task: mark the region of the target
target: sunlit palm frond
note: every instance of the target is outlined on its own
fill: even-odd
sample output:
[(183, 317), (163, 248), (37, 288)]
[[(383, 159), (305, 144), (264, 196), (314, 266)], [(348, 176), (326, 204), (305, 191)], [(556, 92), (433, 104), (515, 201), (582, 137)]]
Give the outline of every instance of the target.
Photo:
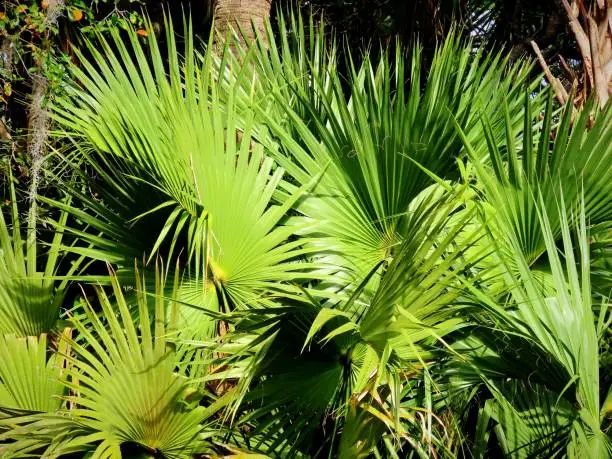
[[(473, 152), (472, 156), (485, 202), (490, 204), (485, 213), (502, 220), (498, 227), (492, 229), (492, 236), (503, 244), (507, 231), (511, 231), (520, 243), (522, 252), (531, 266), (546, 251), (545, 232), (541, 229), (537, 208), (541, 204), (532, 198), (540, 193), (555, 239), (561, 236), (562, 217), (559, 211), (559, 202), (563, 201), (566, 213), (579, 204), (582, 195), (589, 226), (610, 221), (612, 209), (609, 199), (612, 167), (612, 111), (609, 106), (600, 113), (592, 113), (592, 103), (574, 117), (571, 106), (567, 107), (556, 127), (551, 123), (554, 116), (552, 101), (552, 92), (549, 90), (549, 99), (542, 124), (537, 123), (530, 109), (530, 94), (526, 94), (524, 125), (522, 129), (522, 142), (515, 142), (511, 127), (510, 114), (506, 108), (508, 132), (502, 149), (493, 140), (489, 121), (483, 117), (484, 134), (488, 141), (490, 164), (482, 164)], [(570, 220), (570, 228), (576, 223)]]
[[(73, 353), (67, 386), (72, 390), (67, 402), (75, 405), (68, 413), (88, 434), (74, 437), (62, 447), (69, 448), (76, 444), (98, 443), (94, 453), (103, 457), (116, 457), (122, 444), (136, 443), (145, 451), (158, 452), (167, 457), (188, 457), (204, 448), (206, 409), (190, 401), (191, 385), (189, 380), (175, 373), (177, 362), (175, 354), (167, 340), (173, 331), (166, 326), (166, 301), (162, 284), (162, 276), (158, 277), (155, 296), (150, 300), (139, 284), (138, 307), (141, 326), (137, 328), (116, 278), (111, 274), (114, 296), (112, 300), (101, 289), (97, 292), (103, 315), (97, 315), (89, 304), (85, 305), (83, 318), (75, 317), (73, 325), (80, 338), (69, 341)], [(149, 301), (154, 301), (154, 316), (149, 316)]]
[[(23, 338), (11, 334), (0, 337), (0, 456), (5, 457), (36, 457), (39, 452), (47, 446), (51, 437), (43, 435), (39, 436), (34, 433), (40, 433), (45, 421), (40, 421), (49, 415), (52, 420), (64, 406), (64, 398), (67, 392), (65, 384), (70, 350), (61, 337), (57, 337), (59, 341), (57, 349), (49, 355), (48, 336), (44, 334), (38, 337), (31, 336)], [(59, 423), (54, 432), (58, 437), (64, 434), (65, 425)], [(70, 329), (65, 329), (64, 335), (70, 335)]]
[(274, 290), (299, 277), (309, 266), (296, 260), (308, 251), (298, 242), (289, 241), (296, 228), (283, 224), (286, 214), (311, 184), (283, 193), (288, 187), (284, 180), (284, 171), (268, 155), (268, 151), (250, 136), (254, 120), (238, 118), (232, 100), (218, 101), (211, 82), (213, 55), (212, 47), (201, 57), (193, 48), (194, 39), (188, 28), (184, 54), (181, 58), (170, 26), (167, 52), (172, 58), (166, 66), (157, 42), (152, 35), (148, 45), (143, 45), (135, 36), (126, 44), (118, 33), (108, 41), (101, 36), (88, 46), (93, 58), (81, 57), (81, 67), (73, 66), (72, 71), (79, 84), (55, 104), (56, 116), (63, 127), (73, 133), (79, 142), (91, 145), (93, 153), (83, 152), (85, 164), (92, 164), (102, 185), (104, 204), (95, 205), (91, 212), (68, 208), (89, 226), (88, 231), (77, 233), (88, 246), (78, 250), (92, 258), (120, 262), (128, 267), (134, 252), (130, 242), (134, 234), (146, 233), (150, 238), (134, 243), (150, 258), (160, 253), (168, 262), (180, 253), (190, 262), (189, 269), (195, 281), (205, 277), (219, 287), (223, 303), (240, 306), (259, 299), (267, 289)]
[(4, 418), (3, 410), (15, 410), (35, 412), (55, 412), (61, 407), (64, 388), (62, 382), (66, 356), (62, 354), (67, 350), (63, 348), (52, 354), (51, 359), (47, 359), (47, 336), (21, 338), (13, 335), (4, 335), (0, 340), (0, 358), (3, 362), (0, 366), (0, 418)]
[[(238, 318), (234, 333), (226, 337), (238, 349), (240, 340), (248, 329), (253, 335), (227, 361), (227, 365), (236, 371), (227, 370), (226, 376), (238, 378), (238, 384), (255, 384), (242, 398), (242, 408), (247, 410), (238, 423), (253, 428), (252, 447), (267, 453), (284, 454), (321, 454), (341, 447), (342, 454), (353, 454), (352, 445), (358, 442), (366, 455), (382, 442), (382, 432), (391, 442), (405, 442), (407, 449), (429, 448), (416, 439), (421, 433), (420, 421), (416, 420), (419, 407), (407, 403), (404, 408), (399, 391), (404, 379), (411, 379), (422, 373), (436, 355), (444, 354), (444, 337), (466, 325), (460, 309), (453, 306), (460, 291), (461, 282), (456, 279), (469, 264), (462, 257), (472, 242), (466, 237), (460, 246), (453, 243), (455, 236), (470, 218), (466, 212), (462, 220), (449, 217), (451, 210), (461, 206), (463, 197), (460, 188), (444, 197), (434, 192), (412, 208), (404, 242), (393, 250), (387, 265), (381, 263), (364, 279), (348, 300), (318, 303), (314, 296), (296, 305), (271, 311), (252, 311), (249, 322)], [(333, 429), (332, 439), (318, 440), (322, 429)], [(345, 422), (351, 439), (341, 440)], [(369, 283), (375, 283), (373, 296), (365, 291)], [(231, 349), (230, 344), (221, 346), (220, 350)], [(377, 270), (381, 281), (373, 280)], [(247, 363), (247, 368), (236, 364)], [(379, 408), (367, 407), (373, 403)]]
[[(296, 55), (282, 56), (306, 62), (314, 68), (309, 74), (310, 92), (317, 96), (304, 95), (304, 80), (298, 78), (293, 96), (290, 100), (283, 84), (291, 88), (294, 80), (287, 78), (286, 84), (276, 78), (267, 90), (276, 96), (276, 107), (267, 105), (260, 113), (280, 146), (275, 158), (298, 183), (310, 183), (311, 178), (324, 171), (314, 191), (301, 201), (298, 210), (312, 223), (305, 234), (316, 235), (316, 248), (325, 261), (362, 277), (386, 256), (391, 247), (402, 240), (404, 223), (411, 201), (433, 182), (425, 169), (444, 178), (452, 179), (458, 176), (455, 159), (464, 151), (461, 139), (450, 125), (454, 115), (469, 133), (468, 137), (480, 143), (479, 152), (487, 153), (479, 120), (484, 113), (495, 127), (496, 140), (502, 143), (504, 120), (500, 95), (505, 92), (512, 101), (512, 119), (515, 127), (521, 123), (522, 105), (518, 99), (522, 87), (529, 79), (524, 67), (517, 65), (504, 70), (506, 63), (500, 55), (484, 58), (481, 52), (474, 53), (469, 44), (451, 36), (438, 50), (426, 79), (421, 80), (422, 66), (420, 54), (416, 48), (410, 61), (399, 51), (393, 61), (387, 54), (377, 63), (366, 57), (362, 65), (349, 73), (349, 82), (344, 82), (332, 68), (317, 65), (327, 59), (326, 49), (322, 47), (319, 60), (299, 48)], [(539, 106), (539, 98), (535, 97), (533, 104)]]

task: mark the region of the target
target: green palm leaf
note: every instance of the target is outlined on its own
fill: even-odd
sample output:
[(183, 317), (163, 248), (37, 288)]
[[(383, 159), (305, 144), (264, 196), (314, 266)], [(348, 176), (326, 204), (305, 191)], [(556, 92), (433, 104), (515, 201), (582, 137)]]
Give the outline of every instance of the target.
[[(266, 103), (258, 115), (264, 119), (280, 146), (275, 158), (298, 183), (310, 183), (311, 178), (324, 171), (314, 191), (301, 201), (298, 209), (311, 223), (306, 234), (317, 236), (316, 245), (322, 260), (363, 278), (371, 268), (386, 257), (391, 247), (402, 240), (406, 217), (411, 201), (433, 182), (425, 169), (444, 178), (454, 178), (459, 175), (454, 160), (462, 154), (461, 138), (450, 127), (452, 116), (456, 116), (475, 141), (483, 139), (479, 118), (485, 112), (497, 129), (496, 137), (500, 143), (504, 137), (504, 120), (498, 99), (500, 93), (508, 93), (512, 99), (512, 120), (518, 126), (522, 109), (516, 97), (527, 78), (524, 67), (514, 66), (503, 72), (505, 64), (500, 55), (485, 58), (455, 37), (450, 37), (437, 52), (427, 79), (421, 82), (421, 59), (417, 48), (408, 63), (400, 51), (393, 63), (387, 55), (377, 64), (366, 57), (361, 67), (352, 69), (348, 84), (344, 84), (333, 67), (321, 64), (329, 59), (324, 47), (313, 57), (298, 45), (294, 55), (283, 53), (283, 59), (293, 59), (310, 64), (307, 85), (302, 76), (272, 79), (264, 67), (261, 86), (264, 93), (276, 95), (276, 107)], [(289, 98), (286, 87), (295, 89)], [(480, 150), (484, 155), (486, 145), (483, 141)]]
[[(61, 249), (65, 242), (64, 231), (68, 216), (67, 212), (60, 212), (59, 217), (54, 225), (55, 229), (50, 242), (42, 243), (36, 235), (39, 230), (38, 221), (34, 227), (23, 228), (22, 218), (17, 205), (18, 199), (12, 175), (8, 174), (9, 195), (7, 199), (9, 214), (8, 222), (5, 217), (4, 212), (0, 210), (0, 336), (14, 334), (19, 337), (31, 336), (35, 337), (53, 330), (59, 318), (59, 312), (68, 282), (67, 278), (80, 270), (83, 260), (79, 258), (71, 260), (72, 266), (63, 272), (68, 276), (62, 277), (60, 282), (56, 282), (61, 272), (60, 266), (63, 259)], [(30, 214), (36, 208), (37, 202), (31, 202), (29, 209)], [(45, 256), (39, 258), (42, 251)]]
[[(481, 183), (484, 200), (492, 205), (486, 211), (490, 214), (492, 209), (504, 222), (500, 227), (492, 229), (494, 238), (502, 242), (506, 237), (505, 231), (511, 230), (520, 243), (522, 250), (531, 266), (546, 250), (545, 233), (541, 230), (537, 207), (539, 203), (533, 199), (533, 194), (540, 193), (555, 239), (561, 236), (561, 217), (558, 201), (563, 200), (566, 212), (577, 206), (582, 195), (588, 222), (593, 225), (610, 221), (612, 209), (609, 198), (612, 166), (612, 111), (608, 105), (601, 113), (592, 113), (592, 103), (579, 113), (572, 125), (573, 114), (571, 105), (567, 107), (560, 120), (559, 126), (553, 128), (551, 121), (553, 116), (552, 95), (550, 90), (543, 126), (533, 128), (535, 123), (530, 110), (530, 95), (526, 94), (523, 134), (523, 140), (520, 146), (515, 143), (510, 111), (506, 108), (507, 137), (502, 149), (497, 146), (488, 120), (483, 118), (484, 133), (487, 139), (491, 165), (482, 164), (477, 153), (473, 151), (471, 156)], [(594, 123), (588, 130), (587, 123)], [(574, 222), (570, 221), (570, 229)]]
[[(551, 284), (544, 288), (529, 268), (518, 239), (510, 237), (513, 253), (506, 266), (506, 283), (509, 287), (511, 297), (508, 303), (504, 305), (472, 288), (473, 295), (495, 316), (496, 328), (526, 342), (531, 356), (522, 358), (542, 360), (542, 365), (531, 366), (531, 372), (551, 390), (558, 391), (557, 399), (562, 397), (575, 404), (570, 418), (576, 418), (576, 422), (567, 421), (565, 427), (571, 424), (571, 438), (567, 450), (586, 457), (606, 457), (609, 440), (600, 428), (599, 359), (599, 332), (592, 302), (589, 266), (589, 253), (584, 200), (580, 211), (571, 216), (566, 215), (564, 200), (560, 200), (558, 209), (564, 261), (560, 257), (544, 200), (541, 196), (536, 207), (546, 246), (546, 251), (551, 268)], [(577, 229), (576, 243), (571, 240), (570, 220)], [(515, 445), (523, 444), (525, 440), (513, 439)], [(512, 273), (517, 271), (520, 277), (514, 278)], [(579, 257), (575, 258), (575, 243)], [(557, 371), (546, 371), (556, 367)], [(552, 365), (545, 365), (550, 359)]]
[[(133, 189), (147, 190), (153, 202), (140, 200), (136, 209), (112, 205), (115, 198), (105, 199), (105, 207), (97, 205), (92, 213), (73, 208), (67, 209), (89, 226), (89, 231), (77, 233), (88, 246), (79, 250), (90, 258), (117, 261), (128, 267), (134, 254), (129, 248), (131, 236), (125, 225), (142, 228), (146, 225), (148, 234), (155, 234), (156, 238), (140, 245), (150, 258), (159, 252), (168, 262), (179, 252), (186, 253), (194, 279), (208, 278), (218, 286), (222, 303), (241, 306), (265, 296), (264, 291), (282, 288), (282, 282), (299, 278), (311, 266), (295, 260), (308, 252), (300, 242), (287, 242), (297, 229), (284, 223), (285, 215), (310, 185), (282, 193), (289, 186), (283, 181), (284, 172), (251, 137), (252, 120), (238, 120), (232, 99), (220, 104), (210, 83), (212, 72), (212, 50), (201, 57), (193, 49), (193, 39), (189, 30), (184, 60), (179, 60), (171, 26), (168, 38), (168, 55), (173, 56), (166, 68), (157, 42), (153, 37), (145, 47), (134, 37), (127, 45), (117, 33), (109, 43), (101, 37), (87, 47), (93, 56), (90, 61), (81, 56), (82, 69), (76, 66), (71, 69), (80, 85), (56, 103), (55, 110), (61, 125), (94, 149), (93, 154), (83, 152), (85, 163), (95, 164), (101, 157), (104, 167), (96, 166), (105, 189), (116, 196), (129, 196)], [(126, 247), (126, 252), (118, 255), (116, 249)]]
[(0, 340), (0, 358), (2, 362), (0, 366), (0, 418), (6, 417), (1, 413), (4, 409), (37, 412), (55, 412), (61, 407), (64, 388), (62, 383), (65, 361), (64, 348), (60, 349), (58, 353), (47, 359), (47, 336), (20, 338), (10, 335), (4, 335)]
[(93, 310), (88, 303), (84, 308), (84, 317), (73, 319), (74, 327), (81, 339), (68, 341), (74, 354), (68, 386), (73, 394), (67, 400), (76, 406), (70, 410), (70, 418), (86, 430), (88, 435), (77, 436), (63, 447), (68, 448), (82, 441), (101, 439), (93, 455), (101, 457), (119, 457), (119, 447), (125, 443), (135, 443), (151, 453), (160, 453), (169, 458), (189, 457), (203, 448), (205, 407), (191, 406), (188, 400), (190, 388), (189, 380), (175, 373), (176, 356), (166, 340), (167, 336), (164, 291), (159, 278), (155, 296), (155, 315), (149, 318), (146, 292), (140, 290), (138, 297), (140, 320), (143, 325), (138, 330), (133, 323), (133, 318), (115, 277), (111, 275), (115, 297), (114, 303), (102, 290), (98, 290), (103, 320)]

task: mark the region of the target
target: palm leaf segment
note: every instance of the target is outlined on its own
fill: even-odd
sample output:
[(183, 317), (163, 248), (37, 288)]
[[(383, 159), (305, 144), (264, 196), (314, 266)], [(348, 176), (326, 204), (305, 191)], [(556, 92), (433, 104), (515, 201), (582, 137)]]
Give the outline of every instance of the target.
[[(37, 225), (23, 231), (19, 209), (17, 205), (18, 198), (10, 172), (7, 176), (9, 192), (8, 198), (10, 214), (7, 222), (4, 212), (0, 211), (0, 335), (14, 334), (18, 337), (35, 336), (49, 332), (54, 329), (60, 314), (59, 310), (64, 298), (64, 292), (68, 282), (66, 278), (58, 283), (52, 277), (59, 274), (59, 266), (62, 259), (61, 252), (62, 245), (65, 241), (64, 230), (68, 216), (67, 212), (61, 212), (55, 224), (56, 230), (51, 241), (47, 244), (44, 258), (39, 256), (43, 246), (37, 239)], [(84, 259), (77, 258), (67, 272), (68, 277), (78, 272)], [(30, 215), (35, 215), (37, 203), (32, 202), (29, 209)], [(40, 270), (41, 258), (44, 262), (42, 272)]]
[[(2, 363), (0, 367), (0, 455), (7, 458), (18, 457), (40, 457), (40, 452), (44, 450), (55, 436), (60, 437), (65, 434), (66, 422), (59, 421), (57, 428), (53, 427), (54, 420), (45, 417), (57, 413), (64, 404), (64, 398), (67, 393), (66, 382), (67, 357), (68, 347), (66, 341), (60, 340), (56, 350), (49, 358), (48, 336), (44, 334), (38, 337), (19, 338), (14, 335), (5, 335), (0, 338), (0, 356)], [(50, 425), (51, 434), (47, 435), (45, 431)], [(65, 329), (64, 334), (68, 334), (70, 329)]]
[[(54, 412), (59, 409), (62, 402), (61, 396), (64, 392), (64, 387), (62, 383), (65, 361), (65, 356), (58, 353), (47, 359), (47, 335), (42, 335), (38, 337), (18, 338), (13, 335), (5, 335), (0, 338), (0, 357), (2, 361), (0, 368), (0, 419), (4, 417), (2, 413), (5, 409), (9, 413), (13, 410), (28, 412)], [(61, 348), (59, 352), (65, 352), (65, 348)], [(0, 425), (0, 432), (4, 429)]]
[(159, 451), (167, 457), (188, 457), (201, 447), (199, 435), (202, 429), (203, 408), (191, 407), (186, 401), (187, 381), (174, 373), (176, 362), (168, 347), (166, 339), (163, 291), (157, 292), (154, 318), (149, 322), (147, 301), (144, 293), (139, 296), (139, 309), (141, 324), (155, 323), (153, 334), (146, 324), (138, 331), (118, 285), (115, 282), (116, 305), (114, 309), (106, 295), (100, 290), (99, 297), (107, 324), (102, 323), (90, 306), (86, 306), (87, 321), (75, 320), (74, 327), (85, 340), (71, 342), (75, 358), (73, 362), (71, 390), (80, 395), (71, 399), (78, 407), (70, 412), (87, 428), (100, 433), (98, 438), (103, 439), (95, 452), (102, 457), (118, 457), (119, 447), (122, 443), (133, 442), (153, 451)]
[[(153, 37), (146, 48), (135, 37), (127, 44), (116, 34), (108, 44), (103, 37), (88, 46), (93, 59), (82, 58), (82, 70), (75, 66), (71, 69), (80, 85), (56, 103), (55, 111), (60, 122), (95, 152), (82, 151), (87, 163), (113, 165), (106, 169), (96, 166), (101, 176), (102, 186), (116, 196), (129, 196), (133, 190), (145, 188), (152, 200), (136, 203), (137, 208), (95, 206), (97, 214), (89, 215), (74, 208), (68, 209), (89, 225), (89, 232), (78, 236), (93, 246), (78, 249), (94, 259), (112, 259), (129, 266), (133, 252), (125, 248), (131, 236), (125, 227), (147, 224), (148, 234), (157, 233), (157, 238), (136, 246), (151, 256), (159, 252), (167, 261), (181, 251), (191, 262), (191, 271), (196, 280), (208, 277), (221, 289), (223, 299), (239, 306), (259, 298), (264, 290), (276, 290), (282, 282), (296, 278), (308, 265), (293, 262), (304, 253), (300, 243), (285, 243), (294, 230), (281, 223), (304, 189), (293, 189), (279, 200), (279, 189), (285, 187), (283, 180), (284, 171), (267, 155), (262, 146), (251, 140), (251, 121), (242, 122), (239, 130), (231, 99), (219, 104), (210, 80), (212, 72), (212, 51), (201, 57), (193, 50), (193, 38), (188, 30), (184, 62), (180, 60), (171, 27), (168, 33), (170, 63), (164, 67), (162, 53)], [(160, 217), (151, 221), (152, 213)], [(116, 247), (126, 252), (117, 254)], [(101, 239), (95, 230), (105, 235)], [(149, 231), (154, 224), (157, 231)]]
[[(551, 93), (542, 124), (533, 119), (529, 93), (525, 97), (525, 111), (522, 141), (516, 142), (511, 121), (506, 121), (507, 133), (502, 148), (495, 145), (490, 124), (486, 118), (482, 119), (488, 150), (487, 161), (481, 161), (475, 151), (470, 151), (484, 202), (485, 220), (504, 220), (496, 227), (489, 222), (493, 237), (504, 251), (511, 251), (508, 240), (509, 233), (516, 238), (529, 264), (537, 266), (539, 257), (546, 252), (545, 233), (542, 229), (537, 209), (541, 206), (545, 208), (555, 240), (561, 237), (562, 210), (569, 214), (584, 199), (585, 212), (589, 223), (595, 230), (594, 235), (602, 231), (602, 251), (595, 251), (595, 256), (605, 262), (606, 252), (605, 235), (606, 227), (612, 215), (612, 208), (609, 197), (611, 192), (612, 136), (611, 121), (612, 111), (609, 105), (600, 113), (594, 111), (591, 103), (580, 113), (573, 113), (571, 105), (562, 113), (558, 127), (552, 127), (553, 110)], [(510, 117), (509, 109), (505, 108), (506, 116)], [(601, 281), (606, 283), (603, 272)], [(563, 201), (563, 210), (558, 206)], [(540, 196), (541, 202), (533, 197)], [(575, 224), (570, 220), (571, 228)], [(599, 290), (606, 295), (610, 293)]]

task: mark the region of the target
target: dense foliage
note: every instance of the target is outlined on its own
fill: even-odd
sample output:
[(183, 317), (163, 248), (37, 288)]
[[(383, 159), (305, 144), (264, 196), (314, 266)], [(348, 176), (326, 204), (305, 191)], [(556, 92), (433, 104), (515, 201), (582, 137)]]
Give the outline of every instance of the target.
[(612, 104), (558, 107), (530, 63), (492, 52), (452, 32), (436, 48), (426, 69), (419, 46), (350, 59), (340, 75), (336, 40), (323, 26), (292, 16), (248, 48), (197, 43), (188, 20), (177, 34), (169, 24), (164, 39), (157, 39), (150, 21), (142, 25), (148, 37), (115, 29), (92, 34), (67, 66), (71, 76), (49, 106), (62, 147), (52, 151), (42, 178), (52, 191), (29, 200), (7, 166), (0, 226), (0, 457), (391, 457), (607, 457), (611, 456), (610, 295), (612, 287)]

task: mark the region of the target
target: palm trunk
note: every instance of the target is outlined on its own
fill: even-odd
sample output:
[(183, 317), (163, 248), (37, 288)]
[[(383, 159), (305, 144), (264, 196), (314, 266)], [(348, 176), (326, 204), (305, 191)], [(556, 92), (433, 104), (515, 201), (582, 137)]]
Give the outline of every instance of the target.
[(218, 39), (222, 40), (227, 38), (233, 30), (238, 33), (243, 40), (250, 41), (254, 39), (257, 33), (264, 41), (266, 40), (265, 27), (265, 22), (270, 16), (271, 4), (272, 0), (216, 0), (214, 13), (215, 27)]

